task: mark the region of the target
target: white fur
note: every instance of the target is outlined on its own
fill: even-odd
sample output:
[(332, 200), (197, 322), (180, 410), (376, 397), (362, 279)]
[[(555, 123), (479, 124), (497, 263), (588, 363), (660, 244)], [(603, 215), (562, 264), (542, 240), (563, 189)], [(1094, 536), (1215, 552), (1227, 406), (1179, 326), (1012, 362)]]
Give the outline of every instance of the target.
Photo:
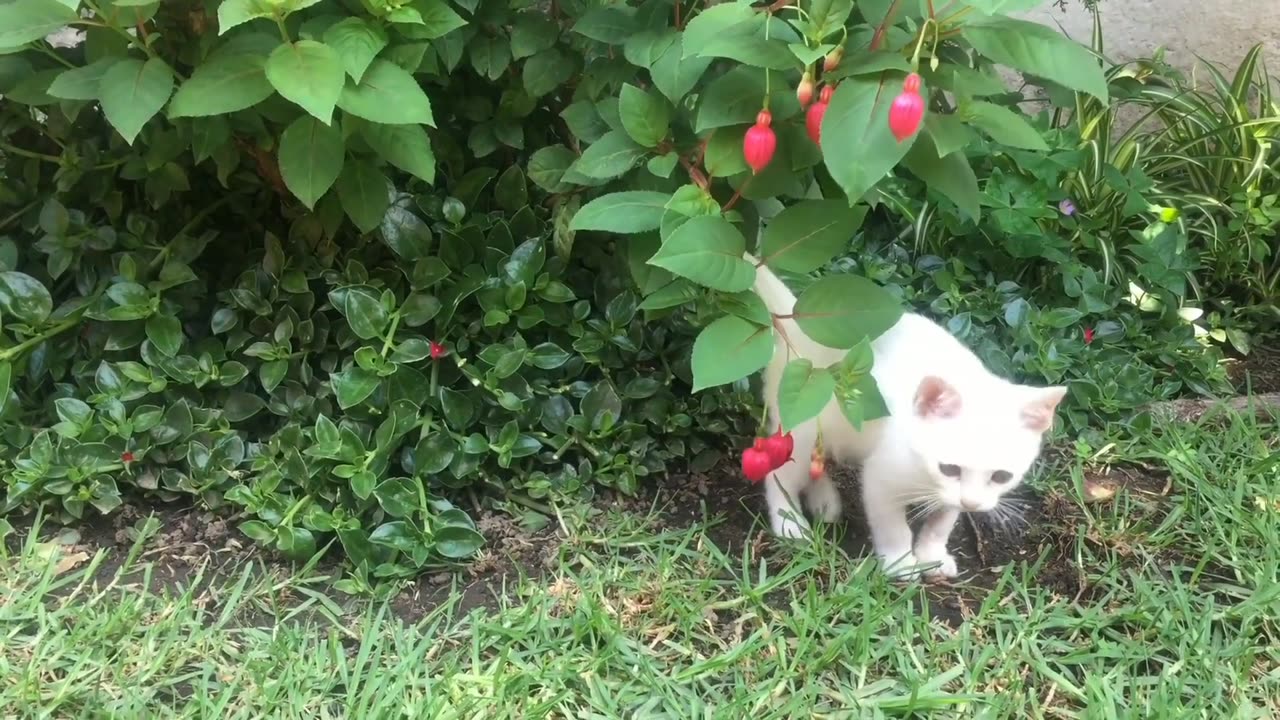
[[(930, 575), (956, 576), (956, 562), (947, 549), (947, 541), (960, 512), (996, 509), (1003, 495), (1017, 486), (1040, 452), (1043, 432), (1048, 429), (1066, 388), (1036, 388), (1014, 384), (991, 374), (974, 354), (943, 328), (922, 316), (905, 313), (899, 322), (872, 343), (875, 361), (872, 373), (891, 413), (887, 418), (863, 424), (861, 433), (851, 426), (834, 400), (813, 420), (794, 429), (795, 458), (766, 478), (766, 495), (773, 532), (784, 537), (805, 537), (810, 527), (795, 502), (801, 498), (814, 516), (830, 522), (840, 517), (839, 491), (827, 476), (811, 482), (808, 461), (817, 440), (820, 425), (825, 454), (839, 463), (861, 463), (863, 499), (875, 553), (897, 574), (913, 574), (927, 568)], [(773, 428), (778, 424), (777, 390), (785, 365), (799, 355), (821, 368), (841, 361), (848, 351), (829, 348), (810, 340), (792, 319), (776, 320), (778, 350), (764, 374), (764, 394)], [(774, 315), (790, 316), (796, 297), (768, 268), (759, 267), (754, 288)], [(908, 508), (923, 506), (926, 518), (915, 538), (908, 523)], [(959, 478), (943, 475), (942, 464), (961, 467)], [(997, 470), (1012, 476), (1002, 484), (991, 479)]]

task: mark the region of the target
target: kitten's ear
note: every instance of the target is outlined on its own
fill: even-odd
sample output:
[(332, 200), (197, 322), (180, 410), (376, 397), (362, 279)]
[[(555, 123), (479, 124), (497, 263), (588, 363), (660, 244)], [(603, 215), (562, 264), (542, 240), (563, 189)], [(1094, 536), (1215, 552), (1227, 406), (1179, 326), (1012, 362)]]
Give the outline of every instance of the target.
[(1052, 428), (1057, 407), (1067, 392), (1067, 388), (1062, 386), (1033, 389), (1031, 400), (1022, 408), (1022, 420), (1026, 428), (1036, 432), (1043, 433)]
[(961, 399), (959, 393), (948, 383), (944, 380), (935, 376), (926, 376), (918, 387), (915, 398), (915, 413), (922, 418), (952, 418), (959, 414), (961, 407)]

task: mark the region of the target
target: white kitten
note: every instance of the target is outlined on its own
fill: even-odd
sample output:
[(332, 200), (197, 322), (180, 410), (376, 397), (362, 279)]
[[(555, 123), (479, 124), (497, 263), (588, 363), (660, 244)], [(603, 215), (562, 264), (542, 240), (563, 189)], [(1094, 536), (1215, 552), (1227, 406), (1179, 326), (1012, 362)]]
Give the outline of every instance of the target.
[[(1052, 426), (1056, 409), (1066, 390), (1062, 387), (1038, 388), (1014, 384), (992, 374), (973, 353), (940, 326), (919, 315), (905, 314), (898, 323), (872, 343), (875, 361), (872, 373), (892, 415), (865, 424), (856, 432), (833, 401), (814, 419), (794, 429), (795, 458), (766, 478), (766, 495), (773, 532), (783, 537), (804, 537), (809, 527), (796, 503), (801, 496), (814, 516), (830, 522), (840, 517), (840, 494), (828, 476), (810, 480), (808, 460), (821, 430), (825, 455), (843, 463), (860, 463), (863, 500), (875, 553), (897, 574), (912, 574), (923, 566), (935, 566), (927, 573), (952, 578), (959, 572), (946, 542), (961, 511), (984, 512), (996, 508), (1004, 494), (1017, 486), (1040, 453), (1043, 434)], [(806, 336), (792, 319), (777, 321), (787, 340), (775, 332), (779, 349), (764, 374), (765, 398), (773, 428), (778, 424), (777, 390), (785, 365), (798, 355), (821, 367), (838, 363), (848, 352), (822, 346)], [(776, 275), (763, 265), (757, 269), (755, 288), (773, 315), (791, 315), (796, 297)], [(907, 514), (909, 506), (924, 506), (929, 512), (914, 542)]]

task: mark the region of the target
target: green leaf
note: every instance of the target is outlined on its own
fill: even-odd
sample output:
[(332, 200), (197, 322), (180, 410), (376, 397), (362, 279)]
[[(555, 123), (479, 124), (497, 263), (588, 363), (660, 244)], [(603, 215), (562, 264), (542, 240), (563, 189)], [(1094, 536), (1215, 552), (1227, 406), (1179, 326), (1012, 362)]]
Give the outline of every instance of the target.
[(469, 48), (472, 65), (478, 75), (492, 81), (499, 79), (511, 64), (511, 53), (509, 44), (506, 38), (480, 36), (471, 42)]
[(634, 142), (623, 132), (610, 131), (586, 149), (581, 156), (571, 167), (570, 171), (591, 178), (606, 180), (621, 176), (630, 170), (645, 154), (645, 150)]
[(38, 325), (44, 322), (52, 312), (53, 302), (50, 292), (41, 282), (24, 273), (13, 271), (0, 272), (0, 310), (21, 322), (30, 325)]
[(797, 69), (802, 65), (784, 41), (751, 35), (745, 36), (718, 36), (696, 49), (699, 57), (726, 58), (742, 64), (742, 67), (755, 68), (758, 73), (763, 69), (782, 71)]
[(976, 177), (964, 153), (956, 152), (940, 158), (931, 136), (926, 134), (919, 137), (910, 151), (903, 160), (903, 165), (910, 171), (926, 183), (929, 189), (939, 192), (956, 204), (960, 210), (976, 221), (980, 212), (980, 194)]
[(837, 383), (835, 396), (843, 415), (856, 430), (861, 430), (863, 423), (889, 416), (889, 409), (872, 375), (866, 374), (849, 384)]
[(522, 82), (527, 93), (534, 98), (539, 98), (551, 92), (567, 81), (573, 76), (576, 66), (575, 62), (557, 48), (552, 48), (536, 54), (525, 61), (522, 70)]
[(0, 49), (19, 47), (35, 40), (39, 40), (79, 19), (76, 6), (53, 0), (10, 0), (0, 4)]
[(745, 240), (741, 232), (721, 216), (701, 216), (691, 218), (670, 234), (654, 256), (647, 263), (659, 267), (704, 286), (725, 292), (739, 292), (751, 288), (755, 279), (755, 267), (744, 259)]
[[(708, 83), (699, 100), (696, 131), (701, 134), (707, 130), (734, 125), (753, 124), (762, 107), (762, 101), (765, 95), (765, 81), (763, 72), (754, 68), (739, 66)], [(776, 129), (781, 121), (799, 114), (800, 109), (793, 90), (780, 82), (773, 82), (771, 88), (769, 104)], [(829, 123), (835, 101), (826, 116)]]
[(1085, 92), (1106, 103), (1108, 99), (1107, 82), (1098, 59), (1086, 48), (1053, 29), (1037, 23), (1009, 18), (975, 18), (961, 28), (962, 35), (979, 53), (996, 62), (1052, 81), (1071, 89)]
[(814, 0), (809, 7), (809, 22), (810, 30), (806, 34), (814, 38), (821, 40), (833, 35), (843, 29), (853, 9), (853, 0)]
[(924, 120), (924, 132), (932, 137), (938, 154), (944, 157), (965, 147), (977, 139), (975, 133), (967, 126), (962, 123), (955, 114), (927, 113)]
[(350, 80), (342, 89), (338, 102), (339, 107), (348, 113), (377, 123), (392, 124), (423, 124), (434, 127), (434, 120), (430, 101), (413, 76), (399, 66), (385, 60), (374, 60), (359, 83)]
[(343, 410), (349, 409), (358, 405), (368, 398), (377, 388), (379, 384), (379, 378), (375, 373), (356, 366), (351, 366), (342, 371), (331, 376), (330, 383), (339, 406)]
[(362, 123), (361, 134), (373, 150), (384, 160), (394, 166), (419, 178), (429, 184), (434, 184), (436, 171), (436, 160), (427, 132), (419, 125), (414, 124), (392, 125), (377, 123)]
[(150, 342), (164, 355), (171, 358), (176, 356), (181, 347), (183, 339), (183, 334), (180, 321), (175, 316), (156, 314), (148, 318), (145, 325), (145, 333)]
[(793, 309), (793, 316), (803, 332), (814, 341), (831, 348), (850, 348), (865, 339), (874, 339), (897, 323), (902, 314), (902, 309), (897, 299), (868, 279), (853, 275), (830, 275), (817, 280), (800, 295)]
[(471, 423), (474, 418), (475, 410), (473, 403), (465, 394), (446, 387), (440, 387), (440, 393), (441, 407), (446, 421), (451, 429), (458, 432), (465, 430)]
[(677, 32), (676, 38), (658, 58), (654, 60), (650, 69), (650, 75), (654, 84), (671, 103), (678, 106), (713, 62), (714, 58), (706, 57), (684, 57), (685, 42)]
[(95, 61), (83, 67), (71, 69), (60, 73), (49, 86), (47, 92), (50, 96), (62, 99), (79, 100), (94, 100), (98, 98), (102, 77), (119, 59), (118, 57), (107, 57)]
[(896, 166), (911, 146), (911, 142), (899, 143), (889, 129), (888, 118), (889, 107), (901, 87), (902, 75), (886, 72), (874, 77), (851, 77), (840, 84), (831, 100), (822, 125), (822, 150), (825, 163), (833, 178), (853, 203), (860, 199)]
[(514, 214), (528, 205), (528, 190), (525, 175), (518, 165), (512, 165), (502, 173), (494, 187), (494, 200), (502, 210)]
[(450, 525), (437, 530), (432, 537), (434, 549), (442, 556), (451, 559), (465, 559), (470, 557), (483, 547), (485, 541), (482, 535), (474, 529), (455, 525)]
[(388, 44), (387, 34), (382, 28), (372, 25), (359, 17), (350, 17), (333, 24), (323, 34), (324, 43), (336, 52), (349, 76), (358, 83), (373, 60)]
[(640, 29), (634, 18), (633, 13), (620, 7), (600, 7), (589, 10), (574, 24), (572, 31), (603, 43), (614, 45), (621, 44), (631, 35)]
[(523, 12), (518, 15), (511, 34), (510, 47), (513, 59), (520, 60), (554, 47), (559, 36), (560, 27), (542, 12)]
[(573, 231), (591, 230), (627, 234), (633, 234), (655, 230), (659, 228), (670, 194), (650, 191), (627, 191), (613, 193), (596, 198), (581, 208), (574, 216), (570, 226)]
[(420, 40), (433, 40), (444, 36), (468, 23), (442, 0), (413, 0), (411, 7), (417, 11), (422, 20), (422, 24), (397, 24), (396, 29), (411, 39)]
[(779, 387), (777, 400), (783, 429), (789, 431), (819, 414), (832, 399), (836, 384), (835, 377), (825, 368), (814, 368), (812, 362), (806, 359), (801, 358), (790, 361), (784, 369)]
[(527, 172), (529, 178), (542, 189), (551, 193), (561, 193), (571, 189), (572, 185), (562, 182), (563, 175), (575, 161), (577, 156), (573, 152), (563, 145), (551, 145), (539, 149), (530, 158)]
[(1023, 115), (1008, 108), (983, 101), (971, 101), (960, 104), (959, 113), (964, 121), (979, 128), (999, 143), (1010, 146), (1036, 151), (1048, 152), (1049, 148), (1040, 132), (1035, 129)]
[(341, 60), (333, 49), (319, 42), (308, 40), (301, 40), (294, 43), (280, 45), (269, 55), (265, 68), (266, 77), (280, 95), (301, 107), (314, 117), (327, 125), (331, 122), (333, 110), (343, 89), (345, 74)]
[(337, 180), (337, 190), (342, 207), (355, 226), (363, 233), (371, 232), (379, 226), (390, 203), (390, 183), (378, 168), (370, 162), (359, 160), (346, 163)]
[(808, 273), (820, 268), (843, 250), (848, 248), (854, 234), (861, 225), (866, 213), (866, 206), (851, 207), (843, 200), (805, 200), (788, 207), (768, 222), (762, 235), (761, 260), (774, 269), (797, 273)]
[(191, 77), (178, 88), (169, 107), (170, 118), (211, 116), (231, 113), (251, 107), (271, 96), (275, 91), (265, 72), (265, 60), (262, 56), (246, 53), (228, 53), (217, 55), (197, 66)]
[(278, 157), (282, 177), (290, 191), (309, 208), (314, 209), (316, 203), (329, 189), (337, 179), (343, 168), (345, 142), (341, 131), (324, 123), (310, 115), (303, 115), (293, 122), (281, 135)]
[(255, 19), (266, 18), (272, 18), (276, 8), (264, 0), (225, 0), (218, 7), (217, 15), (218, 17), (219, 35), (223, 35), (236, 26)]
[(367, 287), (350, 287), (341, 297), (341, 310), (353, 332), (362, 339), (367, 340), (381, 337), (390, 320), (389, 312), (375, 293)]
[(99, 98), (104, 115), (131, 146), (144, 125), (162, 109), (173, 91), (173, 72), (163, 60), (153, 58), (145, 62), (135, 59), (120, 60), (105, 72), (101, 80), (99, 91)]
[(624, 130), (636, 143), (648, 148), (656, 147), (667, 135), (670, 129), (671, 113), (670, 106), (664, 99), (653, 95), (631, 84), (624, 84), (620, 92), (619, 105), (619, 113)]
[(693, 391), (697, 392), (703, 389), (736, 382), (765, 367), (773, 357), (774, 341), (771, 328), (753, 324), (736, 316), (729, 315), (718, 319), (703, 329), (695, 341), (692, 354)]
[(689, 20), (685, 27), (683, 36), (689, 49), (689, 54), (693, 55), (704, 45), (722, 37), (738, 37), (751, 34), (762, 28), (755, 23), (757, 12), (746, 2), (724, 2), (706, 8)]

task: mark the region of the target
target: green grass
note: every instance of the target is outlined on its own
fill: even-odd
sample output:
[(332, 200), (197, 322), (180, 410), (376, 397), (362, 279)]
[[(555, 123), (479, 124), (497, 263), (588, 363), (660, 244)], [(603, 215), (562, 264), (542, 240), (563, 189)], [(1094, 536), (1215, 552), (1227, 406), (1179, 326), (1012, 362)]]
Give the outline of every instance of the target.
[[(1104, 455), (1068, 460), (1043, 478), (1052, 510), (1029, 534), (1027, 561), (1009, 564), (987, 581), (957, 590), (888, 584), (871, 565), (826, 542), (798, 548), (747, 545), (730, 555), (713, 541), (707, 524), (667, 530), (655, 517), (614, 513), (571, 532), (547, 578), (510, 579), (510, 592), (491, 607), (460, 611), (458, 593), (419, 622), (406, 625), (383, 604), (345, 610), (310, 573), (282, 579), (254, 565), (208, 583), (199, 576), (178, 590), (145, 592), (147, 567), (131, 557), (109, 585), (92, 582), (103, 556), (58, 575), (59, 548), (28, 537), (0, 566), (0, 717), (183, 718), (707, 718), (896, 717), (1267, 718), (1280, 716), (1280, 465), (1277, 428), (1236, 418), (1224, 426), (1174, 426), (1111, 446)], [(1078, 503), (1083, 477), (1101, 462), (1144, 463), (1171, 480), (1167, 495), (1131, 487), (1102, 505)], [(933, 617), (940, 597), (958, 595), (966, 602), (965, 620), (955, 624)], [(1084, 582), (1077, 601), (1048, 579), (1058, 575)]]

